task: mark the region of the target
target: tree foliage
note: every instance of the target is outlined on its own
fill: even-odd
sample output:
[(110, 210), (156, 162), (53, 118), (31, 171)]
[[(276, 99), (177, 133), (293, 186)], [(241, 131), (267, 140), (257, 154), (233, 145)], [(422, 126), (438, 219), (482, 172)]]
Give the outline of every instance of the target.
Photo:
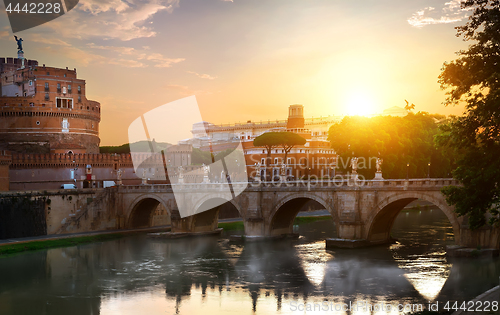
[(267, 132), (255, 138), (253, 142), (253, 146), (258, 146), (265, 147), (267, 151), (267, 157), (270, 158), (272, 149), (278, 147), (282, 147), (285, 152), (285, 161), (287, 155), (294, 146), (299, 145), (303, 145), (306, 143), (306, 139), (295, 133), (291, 132)]
[[(291, 149), (296, 145), (302, 145), (306, 143), (306, 139), (295, 133), (289, 132), (267, 132), (255, 138), (252, 144), (257, 147), (265, 147), (267, 152), (266, 161), (266, 166), (270, 168), (271, 162), (271, 153), (272, 149), (278, 147), (282, 147), (285, 152), (284, 161), (286, 161), (287, 156)], [(271, 172), (267, 171), (267, 176), (270, 177)]]
[(463, 185), (462, 187), (447, 187), (443, 191), (447, 197), (448, 203), (455, 206), (456, 212), (460, 215), (468, 215), (470, 228), (478, 228), (486, 223), (489, 215), (491, 224), (498, 223), (500, 187), (500, 169), (498, 165), (500, 153), (500, 0), (468, 0), (462, 3), (462, 8), (473, 11), (466, 24), (457, 28), (457, 36), (462, 36), (464, 40), (473, 42), (467, 50), (458, 51), (458, 59), (444, 64), (439, 80), (442, 88), (448, 91), (445, 105), (465, 103), (465, 114), (453, 120), (443, 128), (443, 134), (437, 138), (438, 145), (452, 149), (457, 159), (457, 167), (453, 174)]
[(420, 112), (416, 114), (410, 113), (406, 117), (380, 116), (370, 118), (357, 116), (347, 116), (340, 122), (333, 125), (329, 130), (329, 139), (332, 146), (339, 154), (338, 167), (344, 171), (350, 171), (350, 158), (359, 157), (358, 173), (369, 179), (373, 178), (376, 170), (375, 160), (378, 156), (383, 159), (382, 169), (384, 178), (406, 178), (407, 172), (410, 178), (424, 178), (428, 176), (429, 167), (427, 163), (431, 163), (430, 171), (431, 177), (450, 177), (452, 160), (442, 150), (438, 150), (434, 145), (434, 137), (439, 133), (438, 122), (443, 120), (444, 116)]

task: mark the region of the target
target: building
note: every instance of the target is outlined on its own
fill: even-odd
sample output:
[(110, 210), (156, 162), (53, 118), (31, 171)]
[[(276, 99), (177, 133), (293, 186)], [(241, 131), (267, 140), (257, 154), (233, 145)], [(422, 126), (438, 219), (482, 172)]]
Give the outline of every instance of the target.
[[(260, 176), (264, 178), (275, 178), (279, 176), (281, 167), (285, 164), (286, 172), (289, 177), (297, 179), (314, 176), (318, 178), (334, 177), (337, 163), (337, 155), (327, 139), (329, 127), (336, 122), (340, 121), (341, 117), (332, 116), (306, 119), (304, 115), (304, 105), (290, 105), (288, 113), (288, 119), (284, 120), (261, 122), (254, 122), (248, 121), (244, 124), (228, 124), (216, 125), (205, 121), (194, 124), (192, 129), (193, 139), (184, 140), (184, 143), (190, 143), (196, 148), (206, 151), (219, 152), (227, 149), (234, 148), (234, 140), (240, 140), (243, 147), (249, 176), (256, 177), (256, 164), (261, 163)], [(257, 136), (270, 131), (277, 132), (287, 131), (297, 133), (306, 139), (306, 144), (302, 146), (296, 146), (288, 153), (286, 162), (284, 149), (278, 148), (272, 150), (272, 164), (266, 166), (267, 152), (263, 147), (253, 147), (253, 141)]]
[(71, 70), (51, 67), (39, 66), (37, 61), (24, 59), (24, 52), (18, 51), (18, 58), (0, 58), (0, 150), (7, 150), (19, 153), (37, 153), (41, 154), (50, 153), (99, 153), (99, 125), (101, 113), (100, 103), (86, 99), (86, 81), (77, 77), (76, 69)]

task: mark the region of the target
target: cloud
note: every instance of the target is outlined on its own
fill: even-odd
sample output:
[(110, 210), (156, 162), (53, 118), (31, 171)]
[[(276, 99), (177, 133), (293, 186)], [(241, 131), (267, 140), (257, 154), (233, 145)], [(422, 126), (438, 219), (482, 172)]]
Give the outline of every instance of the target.
[(185, 60), (185, 58), (170, 58), (163, 55), (159, 53), (153, 53), (149, 52), (149, 47), (146, 46), (141, 49), (136, 49), (132, 47), (114, 46), (108, 46), (96, 45), (93, 43), (86, 44), (89, 48), (110, 51), (118, 54), (121, 56), (127, 56), (135, 59), (121, 59), (112, 64), (135, 66), (133, 67), (146, 67), (149, 65), (142, 63), (138, 62), (138, 60), (145, 61), (152, 61), (155, 67), (160, 67), (162, 68), (171, 67), (173, 64), (181, 62)]
[(106, 39), (118, 39), (126, 41), (138, 38), (151, 37), (155, 36), (156, 32), (152, 28), (151, 24), (145, 25), (147, 21), (160, 11), (173, 12), (174, 8), (178, 7), (180, 0), (130, 0), (126, 1), (116, 0), (82, 0), (76, 8), (69, 13), (45, 25), (59, 35), (68, 38), (89, 39), (87, 38), (98, 37)]
[(147, 60), (154, 61), (155, 63), (155, 67), (165, 68), (166, 67), (170, 67), (173, 65), (172, 64), (181, 62), (185, 60), (184, 58), (169, 58), (165, 57), (161, 54), (157, 53), (152, 53), (154, 54), (149, 54), (144, 58)]
[(109, 60), (102, 56), (90, 53), (75, 47), (71, 46), (64, 46), (55, 48), (51, 46), (46, 46), (38, 48), (40, 51), (44, 51), (51, 54), (58, 55), (62, 55), (70, 59), (77, 61), (84, 66), (87, 66), (92, 63), (109, 63)]
[(93, 43), (88, 43), (87, 45), (89, 48), (103, 50), (111, 51), (117, 53), (121, 55), (134, 55), (137, 51), (136, 49), (132, 47), (114, 46), (107, 46), (97, 45)]
[(0, 39), (7, 38), (11, 37), (10, 36), (8, 31), (0, 31)]
[(217, 78), (216, 76), (211, 76), (207, 74), (201, 74), (191, 71), (187, 71), (187, 73), (193, 74), (200, 78), (204, 79), (213, 80)]
[(450, 2), (446, 2), (441, 10), (437, 10), (433, 7), (427, 7), (413, 14), (411, 18), (408, 19), (408, 23), (413, 26), (420, 28), (427, 25), (436, 24), (442, 24), (453, 23), (461, 21), (468, 17), (468, 10), (462, 9), (460, 4), (462, 0), (451, 0)]
[(64, 41), (57, 38), (52, 38), (36, 36), (31, 36), (29, 39), (30, 41), (45, 44), (52, 45), (67, 46), (71, 46), (70, 44)]
[(136, 68), (141, 67), (143, 68), (148, 66), (145, 64), (136, 60), (126, 59), (111, 59), (106, 63), (110, 64), (117, 65), (125, 67)]
[(165, 86), (165, 89), (169, 91), (176, 92), (181, 95), (184, 96), (196, 95), (207, 94), (212, 94), (211, 92), (204, 90), (193, 90), (191, 89), (187, 86), (175, 84), (170, 84)]

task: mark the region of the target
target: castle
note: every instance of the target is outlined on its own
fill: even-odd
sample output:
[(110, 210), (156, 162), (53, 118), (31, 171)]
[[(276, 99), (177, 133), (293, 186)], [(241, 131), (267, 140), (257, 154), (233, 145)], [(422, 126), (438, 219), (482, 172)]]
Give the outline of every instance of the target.
[(0, 150), (7, 150), (20, 153), (99, 153), (99, 125), (101, 112), (100, 103), (86, 99), (85, 80), (77, 78), (76, 68), (72, 70), (41, 66), (34, 60), (26, 60), (21, 55), (20, 58), (0, 58), (0, 87), (1, 91), (0, 104)]

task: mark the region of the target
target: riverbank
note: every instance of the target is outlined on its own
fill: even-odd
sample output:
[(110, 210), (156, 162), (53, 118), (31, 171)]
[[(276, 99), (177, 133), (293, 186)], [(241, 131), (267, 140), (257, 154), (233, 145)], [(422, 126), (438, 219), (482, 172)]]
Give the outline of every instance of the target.
[(138, 229), (126, 230), (118, 230), (95, 232), (90, 232), (73, 234), (53, 235), (46, 235), (34, 237), (0, 240), (0, 257), (28, 251), (44, 250), (52, 248), (65, 247), (117, 239), (134, 234), (164, 231), (171, 228), (168, 226), (161, 226), (159, 227)]

